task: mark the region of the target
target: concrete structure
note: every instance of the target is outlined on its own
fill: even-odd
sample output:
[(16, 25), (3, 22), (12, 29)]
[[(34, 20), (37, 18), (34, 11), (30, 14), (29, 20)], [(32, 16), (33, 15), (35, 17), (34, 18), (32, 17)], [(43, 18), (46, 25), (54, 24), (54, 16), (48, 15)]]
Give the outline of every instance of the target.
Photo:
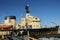
[[(21, 21), (17, 26), (17, 28), (26, 29), (26, 28), (31, 29), (35, 29), (40, 28), (40, 19), (34, 16), (30, 15), (30, 14), (28, 10), (28, 6), (27, 4), (25, 8), (26, 10), (26, 17), (21, 19)], [(26, 27), (27, 26), (29, 27)]]
[(60, 40), (60, 38), (57, 38), (52, 37), (48, 38), (40, 38), (37, 40)]
[(16, 25), (16, 17), (14, 16), (6, 16), (4, 22), (5, 25), (13, 25), (13, 29)]

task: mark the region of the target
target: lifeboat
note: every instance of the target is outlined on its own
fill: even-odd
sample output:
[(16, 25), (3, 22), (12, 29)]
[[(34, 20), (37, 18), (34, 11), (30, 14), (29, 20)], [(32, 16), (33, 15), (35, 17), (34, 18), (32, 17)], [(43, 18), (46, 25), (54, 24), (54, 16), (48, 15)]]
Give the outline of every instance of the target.
[(12, 25), (0, 25), (0, 29), (3, 28), (12, 28), (14, 26)]

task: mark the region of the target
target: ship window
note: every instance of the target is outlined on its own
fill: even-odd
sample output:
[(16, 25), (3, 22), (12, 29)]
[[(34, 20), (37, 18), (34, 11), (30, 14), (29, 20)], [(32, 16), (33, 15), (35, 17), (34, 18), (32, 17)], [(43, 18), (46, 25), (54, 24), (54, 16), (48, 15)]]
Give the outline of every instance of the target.
[(17, 25), (20, 27), (22, 25)]
[(31, 37), (30, 40), (32, 40)]
[(37, 19), (36, 17), (35, 19)]
[(3, 29), (6, 30), (8, 30), (8, 28)]
[(34, 16), (33, 18), (35, 18)]
[(31, 18), (30, 16), (29, 18)]
[(32, 29), (32, 25), (29, 25), (29, 29)]
[(22, 29), (24, 29), (24, 26), (22, 26)]

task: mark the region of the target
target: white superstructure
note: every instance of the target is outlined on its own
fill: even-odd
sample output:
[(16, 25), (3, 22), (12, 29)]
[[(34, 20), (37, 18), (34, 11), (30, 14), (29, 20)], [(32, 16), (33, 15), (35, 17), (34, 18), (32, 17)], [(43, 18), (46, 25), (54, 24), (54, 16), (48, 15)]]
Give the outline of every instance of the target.
[[(25, 18), (21, 18), (21, 22), (17, 25), (17, 30), (19, 28), (24, 29), (28, 28), (29, 29), (35, 29), (40, 28), (40, 19), (34, 16), (30, 15), (29, 11), (28, 10), (28, 6), (26, 5), (25, 9), (26, 7), (26, 17)], [(27, 23), (27, 28), (26, 26)]]
[(13, 25), (13, 28), (15, 28), (16, 24), (16, 17), (14, 16), (6, 16), (4, 22), (5, 25)]

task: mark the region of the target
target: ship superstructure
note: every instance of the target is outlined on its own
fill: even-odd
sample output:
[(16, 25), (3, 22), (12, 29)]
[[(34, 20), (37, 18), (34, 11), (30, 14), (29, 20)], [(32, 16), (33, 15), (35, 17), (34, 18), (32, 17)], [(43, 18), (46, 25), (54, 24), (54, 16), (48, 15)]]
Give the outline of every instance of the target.
[(28, 3), (25, 7), (26, 13), (26, 17), (21, 19), (21, 21), (18, 25), (18, 27), (22, 29), (26, 29), (26, 22), (28, 26), (28, 29), (35, 29), (40, 28), (40, 19), (34, 16), (30, 15)]
[(4, 22), (5, 25), (13, 25), (13, 28), (17, 28), (15, 27), (16, 25), (16, 17), (14, 16), (6, 16)]

